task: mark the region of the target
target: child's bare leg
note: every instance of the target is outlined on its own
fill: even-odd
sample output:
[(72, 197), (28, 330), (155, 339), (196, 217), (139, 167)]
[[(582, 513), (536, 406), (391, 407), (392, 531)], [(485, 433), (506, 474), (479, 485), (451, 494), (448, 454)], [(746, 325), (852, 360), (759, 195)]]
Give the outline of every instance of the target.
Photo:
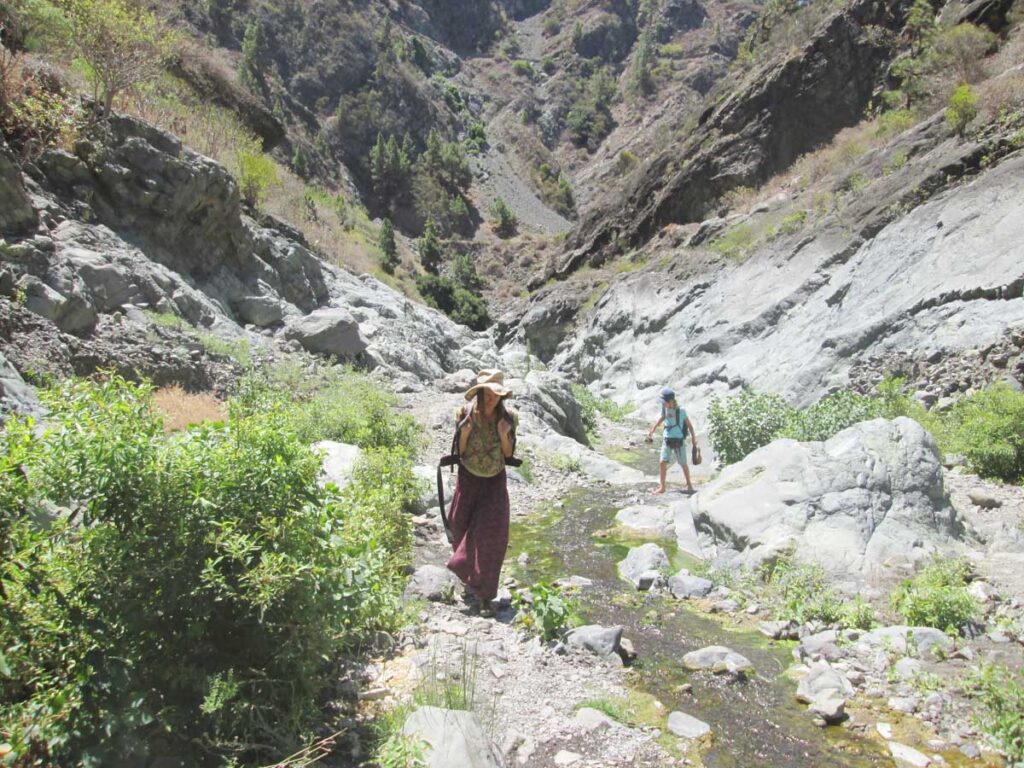
[(666, 489), (666, 478), (668, 462), (662, 460), (659, 465), (659, 469), (660, 483), (658, 488), (653, 493), (659, 494), (664, 493)]
[(689, 468), (687, 463), (682, 463), (681, 465), (685, 478), (688, 491), (694, 491), (691, 479)]

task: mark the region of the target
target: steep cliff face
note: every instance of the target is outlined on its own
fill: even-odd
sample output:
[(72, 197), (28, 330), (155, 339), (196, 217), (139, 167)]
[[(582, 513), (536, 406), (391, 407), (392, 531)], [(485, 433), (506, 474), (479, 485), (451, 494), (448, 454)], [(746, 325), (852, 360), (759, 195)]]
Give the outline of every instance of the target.
[(905, 3), (862, 0), (830, 17), (801, 51), (779, 63), (770, 64), (751, 73), (742, 86), (704, 114), (695, 132), (678, 146), (654, 156), (625, 198), (593, 207), (569, 243), (573, 252), (560, 271), (568, 274), (587, 258), (601, 259), (610, 249), (641, 245), (666, 224), (699, 221), (706, 217), (725, 193), (740, 186), (757, 185), (790, 165), (795, 158), (827, 141), (841, 129), (859, 121), (893, 52), (892, 35), (902, 24)]

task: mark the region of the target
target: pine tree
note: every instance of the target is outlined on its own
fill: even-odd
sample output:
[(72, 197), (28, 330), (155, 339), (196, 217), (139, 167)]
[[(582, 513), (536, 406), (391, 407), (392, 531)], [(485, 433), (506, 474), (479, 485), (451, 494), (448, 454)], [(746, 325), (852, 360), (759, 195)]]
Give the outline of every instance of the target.
[(261, 92), (265, 85), (265, 60), (268, 55), (267, 43), (262, 25), (255, 20), (251, 20), (246, 28), (242, 44), (242, 56), (240, 66), (240, 76), (243, 83), (253, 91)]
[(392, 274), (398, 263), (394, 229), (390, 219), (384, 217), (379, 233), (379, 245), (381, 252), (381, 266), (387, 274)]
[(418, 241), (420, 259), (424, 269), (433, 274), (437, 274), (440, 268), (443, 252), (437, 234), (433, 218), (427, 220), (423, 234)]
[(908, 40), (912, 56), (917, 57), (923, 52), (933, 38), (935, 29), (935, 12), (929, 0), (915, 0), (908, 14), (904, 32)]

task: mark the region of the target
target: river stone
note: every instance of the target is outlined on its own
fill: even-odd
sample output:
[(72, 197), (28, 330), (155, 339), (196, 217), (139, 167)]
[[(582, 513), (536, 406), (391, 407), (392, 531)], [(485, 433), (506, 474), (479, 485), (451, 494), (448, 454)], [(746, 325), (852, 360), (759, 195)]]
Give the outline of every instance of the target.
[(554, 764), (557, 766), (568, 766), (577, 764), (582, 758), (580, 754), (566, 750), (561, 750), (553, 757)]
[(832, 724), (840, 722), (846, 718), (845, 707), (846, 699), (832, 692), (828, 692), (816, 697), (810, 704), (808, 708), (809, 714), (819, 717), (828, 724)]
[(734, 565), (753, 567), (786, 550), (800, 559), (817, 563), (833, 576), (862, 577), (875, 573), (892, 558), (917, 558), (955, 545), (959, 529), (956, 513), (945, 495), (936, 441), (917, 422), (903, 417), (890, 421), (878, 419), (854, 425), (825, 442), (802, 443), (787, 439), (777, 440), (728, 466), (693, 499), (698, 527), (713, 532), (719, 541), (741, 552)]
[(932, 762), (926, 755), (906, 745), (892, 741), (888, 742), (890, 751), (898, 766), (909, 766), (913, 768), (927, 768)]
[(674, 530), (673, 513), (672, 509), (666, 507), (646, 504), (627, 506), (616, 513), (615, 520), (621, 526), (642, 534), (657, 537), (664, 537), (671, 536)]
[(586, 625), (569, 631), (565, 639), (566, 644), (571, 647), (587, 650), (601, 656), (609, 656), (618, 652), (623, 631), (623, 626), (604, 627), (599, 625)]
[(331, 441), (321, 441), (313, 445), (312, 450), (323, 452), (322, 472), (319, 480), (322, 486), (332, 482), (339, 488), (343, 488), (351, 481), (352, 473), (363, 452), (358, 446)]
[[(861, 636), (858, 641), (858, 647), (867, 649), (880, 648), (902, 655), (915, 650), (919, 656), (935, 652), (936, 647), (946, 654), (953, 650), (953, 642), (950, 637), (940, 630), (928, 627), (910, 627), (898, 625), (876, 629)], [(908, 646), (908, 636), (911, 641)]]
[(615, 721), (601, 711), (587, 707), (583, 707), (578, 710), (573, 718), (573, 722), (589, 732), (598, 731), (615, 726)]
[(682, 663), (685, 668), (697, 671), (710, 669), (715, 672), (743, 673), (753, 669), (752, 663), (742, 655), (724, 646), (710, 646), (685, 654), (682, 659)]
[(285, 331), (286, 338), (296, 340), (309, 352), (345, 359), (350, 359), (366, 351), (367, 345), (360, 332), (359, 324), (348, 310), (338, 307), (317, 310), (307, 315), (296, 318), (289, 323)]
[(714, 587), (713, 582), (702, 577), (691, 575), (687, 570), (683, 569), (669, 579), (668, 586), (671, 592), (676, 599), (700, 598), (705, 597)]
[(620, 577), (632, 583), (639, 588), (643, 575), (649, 571), (662, 571), (669, 568), (669, 560), (664, 550), (655, 543), (647, 543), (637, 547), (631, 548), (625, 559), (618, 563), (618, 572)]
[(834, 649), (839, 634), (834, 630), (828, 630), (803, 637), (797, 649), (797, 654), (801, 659), (814, 657), (823, 653), (830, 645)]
[(798, 685), (796, 696), (799, 701), (809, 704), (820, 698), (831, 696), (838, 698), (846, 699), (854, 695), (853, 685), (842, 675), (825, 662), (816, 662), (810, 665), (808, 673), (801, 679)]
[(709, 725), (700, 720), (680, 711), (674, 711), (669, 714), (667, 725), (669, 731), (678, 737), (686, 739), (698, 739), (710, 733), (711, 729)]
[(665, 575), (657, 570), (647, 570), (640, 574), (636, 583), (636, 588), (640, 591), (648, 591), (663, 586), (665, 581)]
[(410, 578), (406, 588), (406, 593), (437, 602), (451, 602), (458, 584), (456, 577), (446, 568), (436, 565), (429, 564), (418, 567)]
[(764, 621), (759, 623), (758, 630), (764, 635), (772, 639), (778, 640), (782, 639), (787, 640), (797, 639), (797, 624), (793, 621)]
[(402, 729), (403, 734), (427, 744), (426, 765), (430, 768), (501, 768), (503, 762), (497, 749), (486, 735), (475, 713), (426, 706), (419, 708), (408, 717)]

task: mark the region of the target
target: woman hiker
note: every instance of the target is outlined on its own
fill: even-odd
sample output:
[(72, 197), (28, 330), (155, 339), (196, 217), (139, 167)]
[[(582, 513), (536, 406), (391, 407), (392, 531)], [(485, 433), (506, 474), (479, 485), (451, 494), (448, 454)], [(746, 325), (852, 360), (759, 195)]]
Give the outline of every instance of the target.
[(446, 565), (464, 584), (483, 612), (489, 612), (488, 603), (496, 597), (501, 569), (508, 544), (510, 509), (504, 460), (513, 456), (518, 414), (503, 403), (512, 393), (503, 383), (503, 374), (494, 368), (479, 371), (476, 382), (464, 395), (470, 403), (457, 409), (456, 418), (460, 462), (449, 517), (454, 552)]
[(660, 485), (653, 493), (660, 494), (666, 492), (666, 476), (668, 467), (674, 456), (682, 468), (685, 478), (688, 492), (693, 493), (685, 446), (685, 437), (689, 434), (691, 441), (694, 440), (694, 430), (685, 410), (676, 401), (675, 391), (668, 387), (663, 387), (658, 396), (658, 400), (661, 405), (661, 416), (648, 432), (647, 440), (651, 439), (658, 426), (664, 424), (663, 439), (660, 455)]

